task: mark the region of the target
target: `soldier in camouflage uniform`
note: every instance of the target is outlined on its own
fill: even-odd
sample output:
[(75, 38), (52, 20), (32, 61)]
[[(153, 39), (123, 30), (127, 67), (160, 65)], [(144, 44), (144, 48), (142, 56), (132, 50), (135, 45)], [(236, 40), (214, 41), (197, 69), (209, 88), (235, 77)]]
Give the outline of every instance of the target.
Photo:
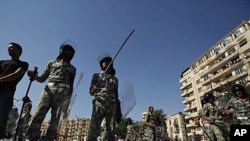
[(243, 85), (237, 84), (236, 84), (232, 86), (232, 93), (236, 96), (230, 100), (227, 104), (226, 109), (225, 107), (224, 113), (229, 115), (231, 114), (233, 119), (232, 120), (231, 124), (234, 125), (250, 125), (250, 97), (246, 90), (246, 89)]
[(125, 141), (135, 141), (136, 137), (136, 130), (135, 132), (133, 125), (132, 120), (133, 119), (129, 118), (127, 120), (127, 129)]
[(40, 137), (40, 131), (41, 125), (46, 115), (51, 107), (51, 116), (50, 123), (48, 127), (46, 137), (42, 140), (49, 141), (53, 141), (56, 137), (58, 125), (61, 115), (63, 109), (66, 102), (69, 101), (72, 95), (74, 81), (76, 73), (76, 69), (70, 62), (73, 57), (75, 53), (74, 48), (70, 44), (66, 42), (60, 46), (60, 53), (55, 61), (49, 61), (49, 62), (45, 70), (41, 76), (37, 76), (38, 72), (34, 72), (34, 80), (35, 80), (41, 83), (46, 81), (48, 79), (47, 83), (41, 94), (40, 98), (27, 130), (26, 137), (31, 141), (37, 141)]
[(145, 133), (147, 138), (147, 141), (154, 141), (156, 140), (156, 136), (155, 127), (156, 129), (155, 117), (152, 115), (154, 111), (154, 107), (153, 106), (149, 106), (148, 111), (146, 115), (145, 120), (144, 119), (143, 123), (146, 127)]
[(20, 141), (25, 141), (26, 137), (25, 139), (25, 135), (28, 125), (28, 124), (31, 119), (31, 115), (30, 113), (32, 108), (32, 104), (31, 101), (26, 103), (25, 102), (23, 112), (20, 119), (19, 118), (19, 123), (17, 133), (16, 132), (17, 136), (17, 140)]
[(211, 141), (225, 141), (229, 140), (227, 130), (226, 126), (222, 120), (222, 117), (220, 117), (220, 112), (218, 108), (218, 107), (215, 106), (214, 102), (215, 98), (212, 92), (209, 92), (204, 94), (204, 99), (206, 102), (203, 106), (202, 111), (202, 115), (204, 127), (204, 129), (207, 134), (207, 135)]
[(118, 80), (116, 76), (115, 78), (115, 70), (113, 67), (113, 63), (111, 63), (112, 59), (110, 56), (106, 56), (99, 61), (102, 72), (98, 73), (94, 73), (92, 77), (90, 89), (90, 94), (95, 97), (92, 102), (93, 106), (91, 119), (88, 134), (87, 141), (96, 141), (99, 134), (98, 134), (101, 127), (101, 123), (105, 118), (105, 133), (103, 136), (103, 140), (106, 141), (114, 141), (115, 137), (114, 130), (116, 126), (116, 122), (115, 118), (116, 114), (116, 103), (118, 99)]
[(11, 107), (13, 108), (10, 110), (7, 124), (6, 129), (6, 138), (8, 139), (13, 137), (15, 130), (15, 129), (17, 125), (17, 120), (19, 116), (18, 110), (19, 109), (15, 107)]

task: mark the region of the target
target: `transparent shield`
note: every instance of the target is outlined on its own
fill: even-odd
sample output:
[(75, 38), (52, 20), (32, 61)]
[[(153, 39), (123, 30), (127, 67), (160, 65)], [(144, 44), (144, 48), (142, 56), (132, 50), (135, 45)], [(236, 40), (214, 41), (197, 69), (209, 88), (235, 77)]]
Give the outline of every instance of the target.
[(134, 107), (136, 104), (136, 99), (133, 86), (130, 82), (126, 82), (124, 86), (122, 88), (119, 93), (120, 93), (120, 96), (119, 96), (121, 103), (121, 111), (124, 119)]

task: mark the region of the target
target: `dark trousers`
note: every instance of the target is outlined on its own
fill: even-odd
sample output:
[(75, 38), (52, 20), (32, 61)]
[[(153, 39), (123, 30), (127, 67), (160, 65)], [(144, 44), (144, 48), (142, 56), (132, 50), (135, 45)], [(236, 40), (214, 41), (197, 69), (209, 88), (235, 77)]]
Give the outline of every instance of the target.
[(6, 90), (0, 90), (0, 108), (1, 106), (0, 111), (0, 139), (2, 139), (4, 137), (5, 133), (5, 131), (8, 119), (10, 109), (12, 108), (13, 104), (13, 97), (14, 93), (12, 91)]

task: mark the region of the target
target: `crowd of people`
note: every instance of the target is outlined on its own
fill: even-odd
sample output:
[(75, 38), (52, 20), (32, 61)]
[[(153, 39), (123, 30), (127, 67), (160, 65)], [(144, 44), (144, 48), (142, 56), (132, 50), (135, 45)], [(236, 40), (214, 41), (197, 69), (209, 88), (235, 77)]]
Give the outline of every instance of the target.
[[(41, 83), (47, 81), (46, 85), (42, 91), (34, 113), (31, 116), (30, 112), (32, 107), (31, 99), (27, 101), (27, 97), (23, 98), (24, 108), (17, 123), (16, 122), (19, 116), (17, 107), (13, 107), (13, 103), (16, 87), (28, 69), (29, 63), (20, 59), (22, 52), (22, 46), (16, 43), (12, 42), (8, 45), (9, 60), (0, 60), (0, 139), (9, 138), (14, 135), (14, 139), (21, 141), (38, 141), (41, 137), (41, 125), (48, 111), (51, 109), (51, 117), (49, 126), (46, 133), (43, 137), (42, 141), (54, 141), (57, 135), (57, 130), (61, 116), (67, 117), (68, 107), (73, 91), (74, 82), (77, 69), (71, 63), (75, 53), (73, 46), (66, 42), (61, 45), (59, 54), (55, 60), (49, 61), (43, 73), (38, 77), (38, 70), (29, 71), (28, 76), (34, 80)], [(94, 97), (92, 103), (92, 114), (88, 134), (86, 141), (94, 141), (100, 138), (100, 126), (105, 119), (104, 128), (101, 135), (103, 141), (114, 141), (115, 137), (114, 129), (121, 120), (122, 116), (120, 110), (118, 88), (118, 79), (115, 75), (116, 71), (113, 65), (112, 57), (108, 56), (103, 56), (99, 62), (101, 72), (93, 73), (92, 79), (90, 85), (89, 91), (90, 95)], [(238, 84), (234, 84), (231, 91), (234, 95), (223, 109), (219, 108), (215, 103), (215, 97), (212, 91), (204, 94), (202, 101), (203, 106), (199, 113), (199, 119), (196, 123), (200, 125), (209, 140), (214, 141), (228, 141), (229, 133), (230, 129), (228, 125), (250, 125), (250, 97), (246, 90), (245, 86)], [(146, 115), (143, 120), (143, 124), (146, 128), (143, 140), (152, 141), (163, 141), (170, 140), (167, 135), (166, 128), (166, 123), (153, 115), (154, 107), (150, 106)], [(133, 126), (132, 119), (128, 117), (127, 122), (127, 130), (126, 141), (133, 141), (136, 137), (136, 133)]]
[(198, 119), (196, 119), (195, 124), (202, 127), (205, 137), (210, 141), (229, 141), (230, 139), (230, 126), (237, 125), (250, 125), (250, 97), (247, 91), (245, 86), (241, 84), (235, 84), (231, 87), (231, 91), (233, 95), (233, 96), (228, 95), (229, 99), (226, 104), (225, 106), (221, 107), (221, 106), (216, 99), (212, 91), (205, 93), (201, 102), (202, 104), (202, 108), (198, 113)]
[[(50, 134), (44, 134), (42, 141), (54, 141), (57, 136), (57, 130), (61, 116), (65, 119), (68, 115), (68, 109), (73, 91), (74, 82), (77, 69), (71, 63), (75, 53), (75, 50), (73, 46), (70, 42), (65, 42), (61, 45), (59, 54), (55, 60), (49, 61), (43, 73), (39, 76), (36, 68), (34, 71), (28, 70), (29, 64), (27, 61), (22, 61), (20, 57), (23, 51), (21, 45), (17, 43), (11, 42), (8, 46), (8, 52), (11, 58), (11, 59), (0, 61), (0, 135), (0, 139), (11, 137), (19, 141), (36, 141), (41, 139), (41, 125), (46, 116), (47, 112), (51, 110), (50, 124), (46, 132)], [(93, 74), (93, 77), (91, 81), (90, 94), (94, 97), (93, 102), (93, 108), (89, 130), (89, 135), (87, 138), (88, 141), (95, 141), (99, 135), (100, 125), (104, 118), (105, 120), (105, 134), (103, 134), (103, 140), (113, 141), (115, 137), (114, 131), (116, 124), (120, 122), (122, 117), (120, 109), (120, 102), (118, 98), (118, 78), (115, 77), (116, 72), (113, 66), (113, 61), (111, 56), (104, 56), (100, 61), (101, 72)], [(19, 116), (17, 108), (13, 106), (14, 95), (18, 84), (27, 71), (31, 81), (36, 81), (42, 83), (48, 81), (42, 91), (34, 113), (30, 114), (31, 108), (32, 106), (31, 101), (24, 103), (27, 96), (23, 97), (24, 110), (22, 111), (22, 115)], [(18, 116), (19, 119), (17, 123)]]

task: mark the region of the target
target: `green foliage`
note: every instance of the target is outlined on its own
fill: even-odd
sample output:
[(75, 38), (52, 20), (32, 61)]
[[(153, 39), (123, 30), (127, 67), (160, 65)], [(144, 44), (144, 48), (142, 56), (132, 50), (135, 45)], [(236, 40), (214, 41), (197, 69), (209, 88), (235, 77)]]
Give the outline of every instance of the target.
[(159, 117), (159, 121), (160, 119), (161, 121), (165, 119), (164, 118), (167, 116), (163, 113), (165, 112), (161, 109), (157, 110), (154, 110), (153, 114), (151, 114), (155, 117)]
[(115, 130), (115, 134), (123, 138), (125, 138), (126, 134), (127, 126), (126, 128), (127, 124), (127, 119), (122, 119), (121, 121), (117, 126)]
[[(115, 130), (115, 133), (116, 135), (121, 137), (124, 138), (126, 137), (127, 127), (127, 119), (122, 119), (120, 123), (117, 126)], [(143, 135), (144, 131), (146, 127), (146, 126), (143, 125), (142, 121), (133, 121), (133, 125), (136, 132), (142, 135)], [(153, 116), (158, 117), (159, 117), (160, 120), (165, 120), (163, 119), (167, 116), (163, 113), (165, 112), (161, 109), (157, 110), (155, 109), (153, 113)]]

